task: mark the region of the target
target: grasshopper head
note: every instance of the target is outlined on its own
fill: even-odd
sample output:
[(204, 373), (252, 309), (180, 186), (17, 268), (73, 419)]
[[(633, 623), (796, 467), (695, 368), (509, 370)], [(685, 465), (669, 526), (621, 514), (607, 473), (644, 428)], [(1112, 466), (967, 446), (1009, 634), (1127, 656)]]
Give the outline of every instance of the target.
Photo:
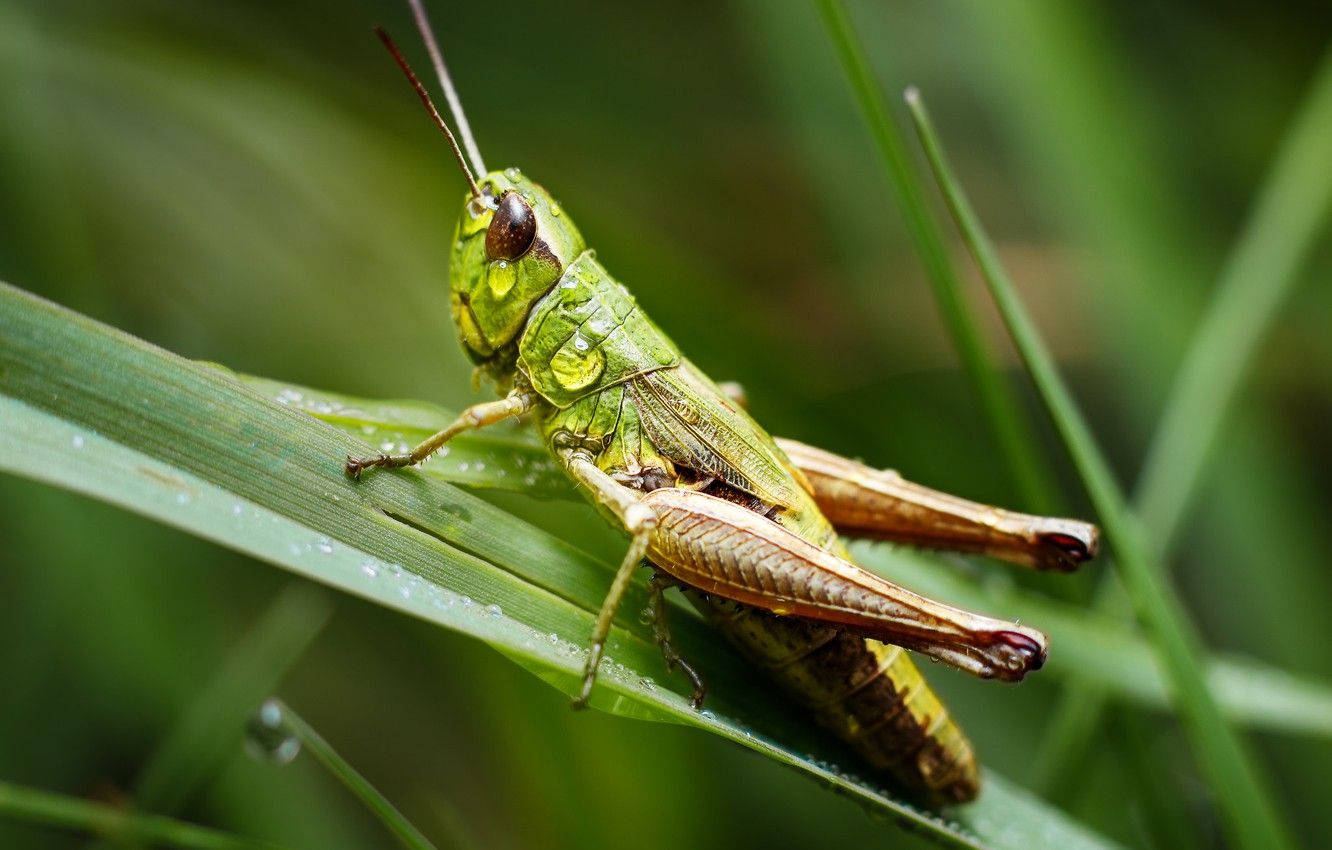
[(490, 173), (478, 182), (481, 196), (467, 196), (454, 235), (450, 267), (452, 314), (467, 354), (480, 363), (515, 340), (535, 302), (545, 295), (559, 279), (565, 267), (586, 248), (575, 225), (544, 188), (522, 175), (515, 167)]
[(467, 155), (437, 109), (426, 90), (390, 36), (381, 27), (374, 30), (421, 101), (432, 120), (446, 138), (470, 190), (454, 233), (450, 270), (452, 313), (466, 352), (478, 364), (498, 365), (503, 359), (495, 357), (514, 341), (536, 302), (554, 286), (567, 266), (585, 249), (581, 234), (544, 188), (523, 176), (516, 167), (489, 173), (485, 169), (434, 38), (420, 0), (411, 0), (411, 7), (467, 149)]

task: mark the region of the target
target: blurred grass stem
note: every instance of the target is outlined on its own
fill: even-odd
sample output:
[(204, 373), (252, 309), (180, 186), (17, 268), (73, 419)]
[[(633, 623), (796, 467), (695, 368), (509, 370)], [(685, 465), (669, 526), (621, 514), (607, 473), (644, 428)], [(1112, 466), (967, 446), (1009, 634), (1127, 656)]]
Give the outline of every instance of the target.
[(103, 803), (27, 788), (0, 780), (0, 817), (56, 828), (96, 834), (111, 840), (132, 845), (149, 844), (189, 850), (276, 850), (276, 845), (207, 828), (159, 815), (140, 814), (119, 809)]
[(434, 846), (405, 818), (381, 792), (354, 768), (302, 718), (279, 700), (270, 700), (265, 708), (275, 708), (280, 714), (279, 729), (289, 732), (300, 742), (302, 749), (306, 750), (358, 799), (394, 836), (407, 850), (435, 850)]
[(918, 92), (909, 89), (906, 99), (923, 147), (948, 206), (976, 262), (1014, 342), (1082, 478), (1115, 554), (1121, 577), (1172, 686), (1172, 698), (1203, 775), (1215, 795), (1222, 822), (1237, 846), (1248, 848), (1292, 846), (1288, 831), (1273, 802), (1269, 788), (1211, 695), (1202, 671), (1200, 639), (1184, 608), (1150, 555), (1151, 550), (1088, 426), (1057, 371), (1051, 357), (947, 163)]

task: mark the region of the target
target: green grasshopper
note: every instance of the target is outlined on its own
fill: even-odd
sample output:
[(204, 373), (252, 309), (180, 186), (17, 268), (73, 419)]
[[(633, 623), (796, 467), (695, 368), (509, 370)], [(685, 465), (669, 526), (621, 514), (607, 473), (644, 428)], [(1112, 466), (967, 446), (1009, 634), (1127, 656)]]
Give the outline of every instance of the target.
[(346, 458), (346, 473), (354, 479), (370, 468), (419, 465), (458, 433), (527, 415), (576, 486), (631, 540), (594, 625), (577, 707), (587, 705), (614, 615), (635, 572), (645, 562), (651, 568), (649, 618), (669, 669), (680, 668), (691, 681), (696, 709), (704, 696), (703, 680), (671, 644), (662, 593), (674, 585), (747, 656), (875, 768), (888, 772), (903, 788), (932, 803), (969, 801), (979, 792), (979, 770), (971, 747), (904, 650), (910, 649), (983, 678), (1016, 681), (1044, 663), (1047, 639), (1037, 630), (951, 607), (913, 593), (854, 564), (837, 533), (983, 554), (1039, 569), (1070, 570), (1096, 554), (1098, 531), (1086, 522), (1017, 514), (927, 489), (884, 471), (789, 440), (773, 439), (747, 414), (739, 388), (716, 385), (685, 357), (596, 258), (572, 221), (546, 190), (515, 169), (486, 172), (419, 1), (411, 0), (416, 21), (437, 69), (468, 156), (390, 37), (376, 30), (446, 138), (470, 188), (453, 236), (450, 273), (452, 314), (465, 352), (504, 397), (468, 408), (458, 419), (405, 454)]

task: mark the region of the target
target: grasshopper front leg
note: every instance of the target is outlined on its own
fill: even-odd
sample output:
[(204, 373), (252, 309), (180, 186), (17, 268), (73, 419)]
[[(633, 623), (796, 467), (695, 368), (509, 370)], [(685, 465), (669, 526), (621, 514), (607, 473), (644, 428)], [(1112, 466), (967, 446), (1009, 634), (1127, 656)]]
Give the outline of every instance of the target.
[(414, 465), (422, 462), (458, 434), (497, 423), (506, 419), (522, 415), (530, 411), (537, 404), (537, 396), (528, 388), (515, 388), (505, 398), (472, 406), (463, 411), (456, 420), (417, 445), (410, 452), (392, 455), (381, 453), (374, 457), (358, 458), (348, 455), (345, 465), (345, 474), (354, 479), (359, 479), (364, 470), (378, 467), (393, 468)]

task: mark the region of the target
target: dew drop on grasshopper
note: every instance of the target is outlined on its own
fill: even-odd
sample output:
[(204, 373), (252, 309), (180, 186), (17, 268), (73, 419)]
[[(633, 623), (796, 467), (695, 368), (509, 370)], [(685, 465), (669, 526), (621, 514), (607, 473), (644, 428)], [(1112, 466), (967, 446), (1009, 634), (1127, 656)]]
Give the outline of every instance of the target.
[(705, 696), (703, 680), (672, 646), (661, 594), (674, 585), (743, 653), (871, 765), (892, 776), (904, 790), (932, 803), (969, 801), (979, 792), (979, 770), (971, 747), (907, 654), (908, 649), (981, 677), (1015, 682), (1044, 663), (1048, 641), (1038, 630), (948, 606), (913, 593), (854, 564), (839, 534), (984, 554), (1037, 569), (1070, 571), (1097, 552), (1098, 531), (1083, 521), (1025, 515), (967, 501), (795, 441), (771, 438), (747, 413), (738, 387), (714, 383), (686, 358), (597, 259), (570, 217), (543, 187), (515, 168), (489, 172), (484, 166), (419, 0), (409, 0), (463, 141), (459, 142), (388, 35), (376, 30), (451, 147), (469, 187), (451, 244), (450, 302), (463, 350), (503, 397), (474, 406), (408, 453), (346, 459), (347, 475), (421, 463), (458, 433), (526, 415), (570, 478), (606, 518), (627, 532), (631, 540), (593, 627), (578, 708), (588, 703), (613, 616), (637, 568), (651, 569), (649, 618), (669, 669), (679, 667), (692, 683), (695, 708)]

